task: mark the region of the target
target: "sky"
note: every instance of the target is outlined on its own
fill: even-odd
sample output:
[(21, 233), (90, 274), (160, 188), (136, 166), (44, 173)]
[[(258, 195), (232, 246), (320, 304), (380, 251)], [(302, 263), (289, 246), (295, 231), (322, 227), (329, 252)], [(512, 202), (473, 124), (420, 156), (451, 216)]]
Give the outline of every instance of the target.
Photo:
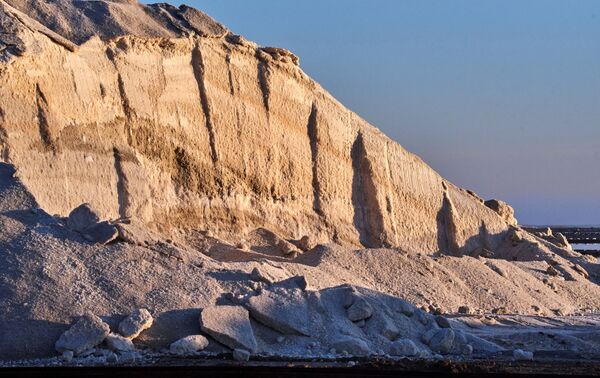
[[(443, 176), (459, 186), (473, 190), (485, 198), (500, 198), (514, 205), (520, 224), (600, 224), (600, 1), (510, 0), (452, 0), (187, 0), (186, 4), (199, 8), (234, 31), (262, 45), (284, 47), (299, 55), (301, 68), (343, 103), (409, 150), (419, 155)], [(177, 6), (183, 2), (169, 1)]]

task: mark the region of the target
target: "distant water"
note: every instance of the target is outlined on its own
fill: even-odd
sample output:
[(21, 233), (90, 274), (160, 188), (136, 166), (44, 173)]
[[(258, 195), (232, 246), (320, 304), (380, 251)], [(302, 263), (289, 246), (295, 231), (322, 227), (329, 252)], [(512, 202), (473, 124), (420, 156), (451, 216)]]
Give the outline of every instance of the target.
[[(551, 226), (563, 228), (600, 228), (600, 224), (590, 225), (583, 225), (577, 224), (579, 225), (559, 224), (552, 224)], [(526, 227), (530, 227), (534, 228), (545, 227), (549, 225), (521, 225), (519, 226)]]
[(572, 244), (573, 248), (577, 250), (600, 250), (600, 244)]

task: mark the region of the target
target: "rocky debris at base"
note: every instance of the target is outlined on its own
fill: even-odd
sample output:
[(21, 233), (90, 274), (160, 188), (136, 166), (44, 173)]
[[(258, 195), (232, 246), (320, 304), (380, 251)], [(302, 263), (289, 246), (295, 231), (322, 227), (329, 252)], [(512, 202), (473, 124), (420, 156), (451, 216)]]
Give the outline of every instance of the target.
[(216, 340), (232, 349), (244, 349), (253, 352), (257, 350), (257, 343), (250, 321), (248, 311), (242, 306), (216, 305), (202, 309), (200, 319), (201, 329)]
[(207, 347), (209, 343), (205, 337), (201, 335), (191, 335), (180, 339), (174, 342), (170, 345), (169, 349), (172, 354), (181, 355), (187, 355), (192, 354), (196, 352), (201, 351)]
[(153, 317), (147, 309), (142, 308), (135, 310), (121, 322), (118, 327), (119, 332), (122, 336), (130, 339), (134, 339), (138, 337), (143, 331), (151, 327), (153, 323)]
[(88, 350), (93, 348), (103, 342), (110, 332), (110, 327), (94, 314), (90, 313), (86, 313), (70, 328), (62, 334), (58, 341), (55, 343), (55, 347), (58, 352), (72, 351), (76, 355), (83, 353)]

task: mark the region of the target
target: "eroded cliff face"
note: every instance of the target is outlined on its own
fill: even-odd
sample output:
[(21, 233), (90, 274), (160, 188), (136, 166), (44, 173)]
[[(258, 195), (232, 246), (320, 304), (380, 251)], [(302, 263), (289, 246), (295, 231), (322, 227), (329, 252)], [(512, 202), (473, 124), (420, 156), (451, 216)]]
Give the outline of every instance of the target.
[[(470, 253), (482, 248), (494, 249), (509, 226), (476, 197), (448, 183), (418, 157), (410, 153), (335, 100), (299, 68), (296, 57), (282, 49), (263, 49), (212, 24), (213, 33), (173, 31), (151, 35), (131, 35), (127, 29), (116, 35), (93, 37), (85, 42), (73, 40), (66, 27), (44, 26), (15, 8), (0, 0), (3, 32), (0, 36), (0, 143), (3, 160), (17, 166), (17, 175), (35, 196), (41, 207), (52, 213), (64, 215), (82, 202), (89, 202), (109, 218), (135, 217), (163, 231), (175, 227), (206, 229), (225, 236), (264, 227), (294, 239), (308, 234), (319, 240), (371, 247), (388, 246), (423, 252)], [(141, 6), (128, 2), (108, 2), (108, 6)]]

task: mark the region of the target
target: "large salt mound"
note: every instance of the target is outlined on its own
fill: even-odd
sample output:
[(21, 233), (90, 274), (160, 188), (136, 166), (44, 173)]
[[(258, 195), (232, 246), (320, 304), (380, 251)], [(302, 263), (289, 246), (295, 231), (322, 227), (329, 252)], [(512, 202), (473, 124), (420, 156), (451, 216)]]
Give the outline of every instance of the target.
[[(280, 48), (262, 48), (224, 31), (217, 33), (193, 33), (171, 30), (167, 14), (180, 21), (194, 12), (187, 8), (172, 9), (167, 6), (144, 6), (131, 2), (61, 0), (57, 2), (1, 1), (0, 16), (8, 32), (0, 36), (5, 48), (0, 51), (0, 128), (2, 159), (16, 166), (20, 178), (48, 212), (64, 215), (83, 202), (91, 203), (104, 218), (134, 217), (157, 228), (182, 227), (210, 230), (224, 236), (265, 227), (291, 239), (308, 235), (320, 241), (372, 247), (396, 246), (415, 252), (467, 253), (482, 248), (494, 249), (508, 230), (507, 222), (475, 196), (444, 181), (433, 169), (343, 106), (301, 71), (294, 55)], [(202, 15), (197, 28), (222, 29)]]

